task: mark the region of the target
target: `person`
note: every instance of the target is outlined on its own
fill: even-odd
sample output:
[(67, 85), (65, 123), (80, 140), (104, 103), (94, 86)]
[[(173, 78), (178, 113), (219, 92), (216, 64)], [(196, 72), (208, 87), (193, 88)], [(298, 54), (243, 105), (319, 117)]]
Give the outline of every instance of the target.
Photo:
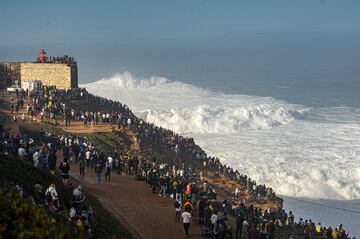
[(295, 219), (293, 214), (292, 211), (290, 211), (288, 216), (287, 219), (287, 225), (288, 225), (292, 226), (294, 223)]
[(75, 203), (79, 203), (83, 201), (84, 197), (82, 190), (82, 188), (80, 184), (79, 186), (74, 189), (73, 194), (73, 198)]
[(58, 210), (60, 207), (58, 195), (55, 186), (56, 185), (52, 183), (45, 192), (45, 196), (48, 207), (49, 210), (52, 211), (58, 211)]
[(199, 201), (198, 205), (199, 219), (199, 223), (200, 225), (204, 225), (205, 223), (205, 216), (206, 200), (205, 202), (204, 198), (200, 198)]
[(317, 227), (316, 225), (316, 233), (319, 235), (323, 234), (322, 233), (322, 228), (321, 223), (318, 223)]
[(159, 180), (160, 190), (159, 192), (159, 196), (164, 197), (166, 197), (166, 183), (165, 176), (163, 175), (161, 175)]
[(109, 156), (108, 159), (108, 161), (110, 166), (110, 170), (114, 169), (113, 168), (113, 157)]
[(236, 219), (236, 239), (240, 239), (242, 237), (242, 233), (244, 218), (243, 214), (240, 211), (238, 214), (237, 212)]
[(212, 214), (210, 219), (211, 223), (211, 229), (214, 230), (215, 230), (215, 225), (217, 221), (218, 218), (217, 211), (213, 211), (213, 214)]
[(182, 216), (183, 221), (183, 225), (185, 232), (185, 236), (188, 237), (189, 235), (189, 230), (191, 222), (191, 217), (192, 217), (191, 213), (187, 212), (189, 211), (187, 210), (183, 212), (181, 216)]
[(87, 167), (89, 167), (89, 165), (91, 158), (91, 151), (89, 150), (87, 150), (85, 154), (86, 164)]
[(335, 228), (332, 232), (332, 234), (331, 235), (333, 239), (339, 239), (339, 234), (340, 236), (338, 229), (339, 228)]
[(25, 148), (21, 145), (18, 149), (18, 155), (21, 159), (25, 159), (25, 158), (27, 155)]
[(85, 168), (85, 161), (83, 157), (79, 162), (79, 166), (80, 176), (84, 176)]
[(271, 220), (267, 223), (266, 228), (266, 230), (268, 235), (268, 239), (274, 239), (275, 237), (275, 224), (273, 219), (269, 219)]
[(175, 203), (174, 203), (176, 215), (175, 213), (175, 221), (178, 221), (176, 222), (180, 221), (181, 204), (181, 199), (179, 198), (177, 198)]
[(111, 165), (109, 161), (110, 160), (107, 160), (105, 166), (105, 181), (109, 181), (110, 183), (110, 181)]
[(35, 152), (34, 151), (32, 158), (33, 156), (33, 161), (34, 165), (37, 165), (38, 164), (39, 156), (40, 156), (39, 149), (36, 149)]
[(24, 121), (25, 121), (25, 114), (23, 113), (21, 117), (21, 120)]
[(260, 234), (255, 224), (253, 225), (252, 225), (248, 233), (248, 239), (258, 239), (260, 238)]
[(98, 160), (96, 163), (95, 168), (95, 172), (97, 176), (98, 182), (99, 183), (100, 183), (100, 179), (102, 168), (100, 161)]
[(131, 130), (131, 119), (129, 117), (127, 121), (128, 129)]
[(57, 162), (57, 158), (55, 150), (52, 150), (49, 155), (48, 158), (48, 165), (50, 173), (50, 174), (54, 175), (55, 169)]
[(67, 184), (69, 177), (70, 166), (67, 161), (67, 158), (64, 158), (63, 162), (60, 164), (59, 168), (61, 172), (62, 178), (64, 184)]
[[(217, 237), (221, 238), (225, 238), (225, 234), (226, 236), (229, 232), (230, 234), (232, 233), (227, 230), (229, 226), (227, 217), (225, 213), (221, 214), (223, 215), (218, 216), (218, 218), (215, 224), (214, 232)], [(231, 237), (232, 239), (232, 236)]]

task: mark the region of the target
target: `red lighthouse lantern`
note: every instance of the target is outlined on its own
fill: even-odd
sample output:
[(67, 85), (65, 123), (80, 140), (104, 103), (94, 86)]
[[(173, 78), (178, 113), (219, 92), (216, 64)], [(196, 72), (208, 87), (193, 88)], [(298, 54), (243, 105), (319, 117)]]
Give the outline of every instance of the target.
[(39, 54), (37, 58), (37, 62), (41, 62), (42, 63), (47, 62), (47, 60), (46, 51), (43, 49), (42, 48), (39, 52)]

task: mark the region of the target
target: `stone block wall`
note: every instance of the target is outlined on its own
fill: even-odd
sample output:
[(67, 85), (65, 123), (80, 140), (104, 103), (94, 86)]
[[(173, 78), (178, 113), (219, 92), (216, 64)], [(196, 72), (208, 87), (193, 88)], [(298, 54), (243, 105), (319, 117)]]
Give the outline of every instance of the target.
[(4, 89), (9, 86), (16, 84), (21, 85), (21, 81), (33, 80), (37, 80), (41, 81), (43, 85), (55, 86), (59, 89), (69, 89), (73, 88), (78, 87), (78, 78), (77, 63), (46, 63), (24, 62), (0, 62), (0, 89)]
[(20, 73), (21, 81), (32, 80), (40, 80), (43, 85), (55, 85), (59, 89), (69, 89), (73, 87), (77, 87), (77, 73), (75, 77), (72, 68), (76, 68), (76, 64), (73, 66), (63, 63), (21, 63), (20, 69)]
[(16, 62), (0, 62), (0, 89), (4, 89), (8, 87), (9, 86), (16, 84), (20, 84), (21, 79), (20, 74), (20, 63)]

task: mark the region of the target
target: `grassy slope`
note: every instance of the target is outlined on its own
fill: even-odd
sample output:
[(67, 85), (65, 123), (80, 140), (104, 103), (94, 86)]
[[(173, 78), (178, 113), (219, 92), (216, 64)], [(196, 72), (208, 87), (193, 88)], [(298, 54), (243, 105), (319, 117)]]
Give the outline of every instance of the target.
[[(30, 194), (34, 193), (34, 186), (37, 182), (45, 188), (51, 183), (54, 182), (58, 191), (62, 208), (68, 209), (71, 196), (71, 191), (67, 190), (63, 187), (60, 179), (42, 171), (23, 161), (16, 159), (12, 160), (0, 160), (0, 183), (3, 188), (13, 186), (18, 183), (23, 186), (24, 190)], [(132, 238), (132, 236), (126, 228), (120, 224), (117, 218), (106, 209), (102, 205), (96, 198), (88, 194), (87, 197), (87, 202), (93, 209), (95, 213), (94, 217), (95, 235), (96, 238)], [(21, 133), (25, 133), (35, 140), (39, 140), (41, 130), (48, 131), (54, 134), (68, 134), (49, 123), (37, 123), (28, 125), (25, 127), (19, 126)], [(112, 145), (115, 149), (115, 144), (121, 141), (119, 138), (117, 142), (111, 141), (111, 133), (99, 133), (99, 134), (88, 136), (89, 140), (93, 140), (101, 143), (102, 146), (107, 148)]]

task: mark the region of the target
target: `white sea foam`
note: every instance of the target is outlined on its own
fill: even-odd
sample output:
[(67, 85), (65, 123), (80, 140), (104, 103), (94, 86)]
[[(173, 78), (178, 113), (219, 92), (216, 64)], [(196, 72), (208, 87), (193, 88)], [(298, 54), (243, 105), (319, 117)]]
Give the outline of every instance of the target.
[(160, 126), (172, 129), (180, 133), (192, 136), (209, 154), (217, 156), (226, 163), (255, 179), (260, 183), (264, 183), (272, 187), (280, 194), (284, 195), (314, 198), (341, 199), (360, 199), (360, 110), (346, 107), (332, 108), (309, 108), (299, 105), (294, 105), (268, 97), (260, 97), (240, 95), (229, 95), (208, 90), (193, 85), (180, 82), (175, 82), (162, 77), (137, 78), (126, 72), (93, 83), (82, 85), (91, 92), (104, 97), (122, 101), (130, 106), (137, 115)]

